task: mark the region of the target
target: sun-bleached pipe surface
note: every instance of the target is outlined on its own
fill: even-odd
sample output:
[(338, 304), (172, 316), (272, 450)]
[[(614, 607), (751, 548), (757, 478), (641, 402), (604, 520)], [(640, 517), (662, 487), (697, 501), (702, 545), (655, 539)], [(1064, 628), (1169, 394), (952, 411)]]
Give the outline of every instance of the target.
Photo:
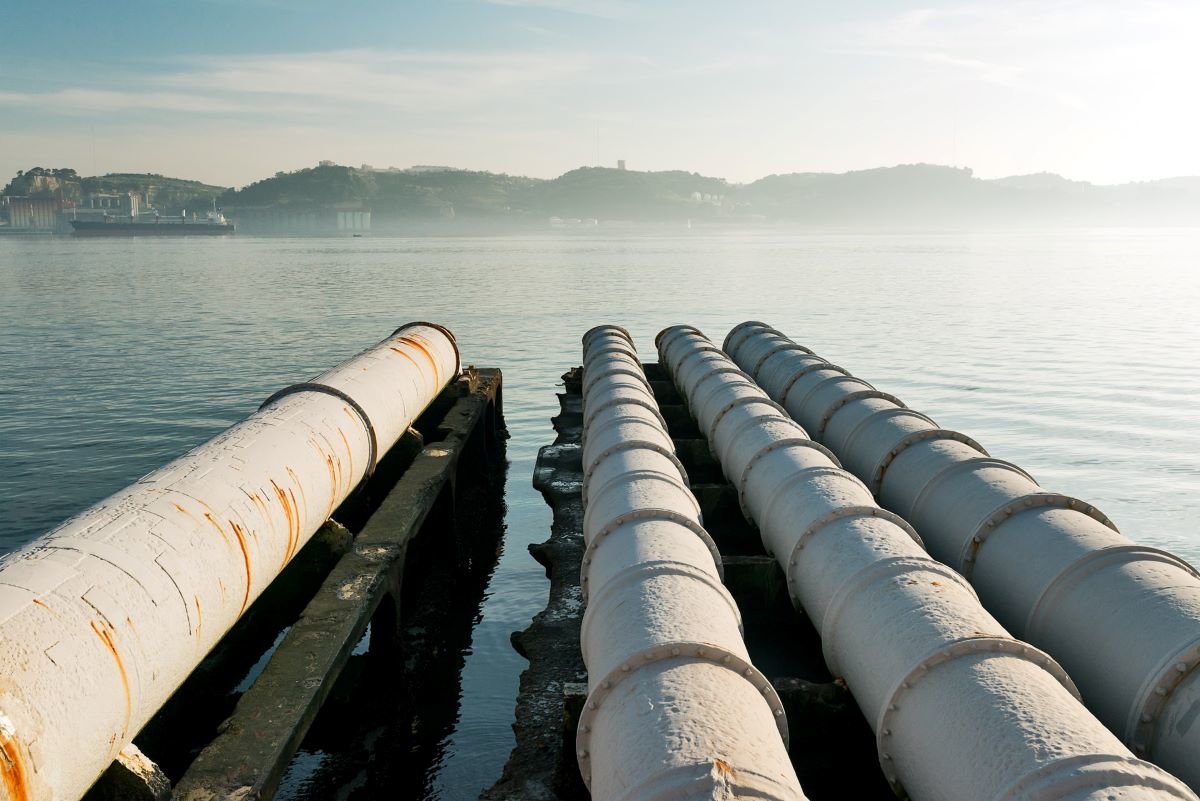
[(11, 801), (67, 801), (80, 797), (343, 500), (370, 476), (378, 461), (459, 371), (458, 347), (449, 331), (433, 324), (415, 323), (325, 373), (275, 394), (255, 414), (0, 560), (0, 799)]
[(1110, 520), (1087, 502), (1043, 490), (1021, 467), (993, 458), (970, 437), (938, 427), (931, 419), (825, 361), (763, 323), (750, 322), (734, 328), (724, 348), (778, 402), (871, 488), (881, 504), (908, 519), (925, 539), (931, 553), (970, 579), (987, 608), (1018, 636), (1045, 649), (1063, 664), (1079, 687), (1086, 704), (1140, 756), (1155, 761), (1200, 790), (1200, 618), (1200, 574), (1174, 554), (1134, 543), (1119, 533)]
[(882, 770), (895, 787), (917, 801), (1082, 801), (1196, 798), (1186, 786), (1160, 768), (1136, 758), (1079, 701), (1069, 678), (1048, 655), (1014, 638), (984, 610), (965, 578), (927, 555), (913, 529), (898, 516), (877, 506), (864, 483), (838, 466), (836, 459), (696, 329), (675, 326), (658, 335), (660, 361), (670, 372), (740, 498), (745, 512), (758, 526), (766, 548), (782, 565), (793, 600), (805, 610), (821, 635), (826, 662), (835, 675), (841, 675), (876, 733)]
[(581, 580), (587, 601), (580, 642), (589, 677), (589, 692), (577, 731), (579, 767), (595, 801), (652, 801), (656, 799), (748, 799), (800, 801), (804, 798), (785, 747), (786, 721), (780, 701), (768, 680), (751, 664), (741, 636), (740, 615), (718, 572), (720, 557), (701, 524), (698, 504), (691, 492), (627, 331), (604, 325), (584, 335), (585, 551)]

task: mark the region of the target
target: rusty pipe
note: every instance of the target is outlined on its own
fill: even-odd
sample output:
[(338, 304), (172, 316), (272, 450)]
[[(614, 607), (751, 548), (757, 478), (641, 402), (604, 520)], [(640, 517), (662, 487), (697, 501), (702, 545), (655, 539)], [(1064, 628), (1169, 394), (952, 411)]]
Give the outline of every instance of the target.
[(786, 721), (780, 701), (770, 683), (751, 663), (741, 636), (738, 607), (719, 579), (720, 556), (700, 521), (700, 515), (627, 332), (613, 327), (599, 327), (584, 336), (584, 416), (586, 421), (584, 554), (581, 579), (587, 601), (581, 632), (581, 647), (589, 676), (589, 692), (577, 731), (579, 771), (597, 801), (738, 798), (799, 801), (804, 798), (785, 747)]
[(1089, 503), (1042, 489), (1030, 475), (1014, 464), (995, 459), (970, 437), (938, 426), (933, 420), (805, 350), (766, 324), (754, 322), (735, 327), (725, 342), (729, 351), (791, 415), (844, 460), (848, 468), (866, 482), (884, 506), (906, 517), (926, 537), (931, 553), (969, 578), (987, 607), (1011, 630), (1057, 657), (1077, 681), (1085, 702), (1135, 753), (1167, 768), (1200, 789), (1200, 669), (1200, 574), (1178, 556), (1127, 540), (1109, 519)]
[(416, 322), (312, 380), (274, 394), (255, 414), (0, 560), (0, 799), (7, 801), (59, 801), (80, 797), (336, 508), (370, 475), (378, 461), (459, 371), (458, 347), (448, 329)]
[(843, 678), (876, 733), (881, 767), (892, 785), (918, 801), (1002, 801), (1196, 798), (1187, 787), (1158, 767), (1136, 758), (1078, 702), (1072, 681), (1048, 655), (1013, 637), (981, 606), (967, 580), (927, 555), (913, 529), (895, 514), (878, 507), (864, 483), (839, 466), (837, 459), (697, 330), (678, 326), (658, 335), (660, 362), (669, 370), (739, 497), (747, 517), (758, 525), (766, 549), (782, 566), (793, 601), (809, 615), (820, 634), (829, 670)]

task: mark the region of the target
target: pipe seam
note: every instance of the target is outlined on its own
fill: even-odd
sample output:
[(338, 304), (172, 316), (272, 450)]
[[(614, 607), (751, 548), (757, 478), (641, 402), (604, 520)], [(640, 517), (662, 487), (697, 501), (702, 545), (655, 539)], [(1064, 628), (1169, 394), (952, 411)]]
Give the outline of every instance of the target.
[(704, 528), (694, 520), (673, 510), (661, 509), (644, 509), (628, 513), (626, 519), (612, 522), (596, 534), (586, 548), (582, 561), (581, 590), (586, 601), (589, 593), (589, 569), (595, 557), (595, 553), (606, 540), (609, 535), (628, 523), (655, 520), (676, 523), (685, 527), (699, 538), (713, 556), (715, 568), (720, 578), (724, 578), (723, 564), (718, 546)]
[(745, 504), (746, 494), (746, 487), (751, 470), (768, 454), (785, 447), (793, 446), (809, 448), (815, 450), (830, 459), (834, 466), (841, 470), (841, 464), (829, 449), (807, 438), (800, 437), (776, 440), (763, 447), (752, 456), (742, 470), (734, 486), (738, 490), (739, 504), (744, 514), (749, 520), (751, 516)]
[(940, 645), (924, 657), (894, 686), (882, 708), (876, 725), (877, 743), (881, 767), (887, 779), (898, 792), (902, 790), (890, 750), (889, 742), (892, 736), (893, 722), (900, 710), (903, 697), (938, 667), (959, 658), (984, 653), (993, 653), (1025, 660), (1048, 672), (1076, 699), (1080, 698), (1078, 690), (1065, 671), (1049, 655), (1034, 647), (1012, 638), (999, 636), (980, 636), (966, 638)]
[(826, 428), (832, 417), (841, 409), (851, 402), (871, 398), (883, 399), (894, 403), (902, 409), (906, 408), (903, 402), (894, 395), (874, 389), (850, 393), (838, 399), (828, 408), (824, 411), (814, 433), (814, 439), (823, 440)]
[(1083, 513), (1117, 533), (1120, 533), (1114, 523), (1093, 506), (1075, 498), (1058, 493), (1048, 492), (1037, 492), (1017, 497), (1002, 504), (990, 513), (966, 542), (960, 556), (960, 563), (958, 568), (965, 576), (970, 577), (982, 547), (996, 530), (1016, 514), (1033, 509), (1049, 507), (1067, 509)]
[(362, 488), (371, 477), (380, 458), (378, 436), (373, 423), (364, 408), (346, 392), (322, 383), (312, 382), (301, 382), (286, 387), (274, 393), (261, 403), (259, 407), (260, 411), (282, 399), (291, 395), (307, 392), (330, 395), (344, 402), (357, 414), (364, 426), (368, 435), (369, 449), (368, 464), (358, 486)]
[[(937, 439), (953, 440), (968, 445), (976, 450), (986, 457), (991, 456), (982, 446), (973, 439), (959, 432), (940, 428), (933, 428), (909, 433), (894, 444), (879, 462), (872, 470), (870, 483), (872, 494), (878, 499), (882, 484), (888, 468), (900, 453), (909, 447), (919, 443)], [(925, 418), (932, 423), (931, 419)]]
[(922, 488), (912, 500), (907, 511), (903, 516), (907, 518), (917, 517), (920, 509), (936, 490), (938, 486), (952, 476), (970, 469), (984, 467), (992, 467), (1007, 470), (1025, 478), (1038, 487), (1035, 479), (1021, 468), (1013, 463), (993, 457), (984, 457), (980, 456), (951, 463), (938, 471)]

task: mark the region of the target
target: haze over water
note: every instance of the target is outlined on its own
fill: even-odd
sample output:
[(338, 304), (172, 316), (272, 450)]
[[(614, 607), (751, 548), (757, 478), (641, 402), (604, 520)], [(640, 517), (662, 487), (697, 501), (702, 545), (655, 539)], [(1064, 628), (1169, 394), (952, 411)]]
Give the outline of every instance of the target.
[[(508, 641), (545, 604), (548, 583), (525, 547), (548, 538), (551, 513), (530, 482), (538, 448), (552, 441), (558, 376), (580, 361), (579, 336), (591, 325), (616, 322), (629, 328), (646, 361), (654, 361), (653, 335), (669, 323), (693, 323), (719, 343), (731, 326), (746, 319), (763, 320), (948, 427), (971, 435), (993, 454), (1025, 467), (1046, 488), (1092, 501), (1131, 538), (1200, 561), (1200, 272), (1200, 230), (1103, 229), (934, 233), (688, 232), (421, 238), (148, 240), (0, 239), (0, 553), (11, 550), (244, 417), (275, 389), (309, 377), (388, 335), (400, 323), (421, 319), (444, 323), (456, 331), (465, 363), (503, 368), (508, 426), (507, 540), (467, 657), (459, 722), (431, 776), (431, 799), (471, 799), (498, 777), (512, 743), (510, 728), (518, 675), (525, 665)], [(305, 798), (303, 782), (295, 782), (282, 797)]]

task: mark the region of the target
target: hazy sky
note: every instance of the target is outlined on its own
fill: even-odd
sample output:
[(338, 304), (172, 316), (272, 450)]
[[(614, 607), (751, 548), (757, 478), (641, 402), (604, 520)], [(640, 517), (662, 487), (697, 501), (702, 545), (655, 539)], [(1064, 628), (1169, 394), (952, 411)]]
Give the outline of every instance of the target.
[(205, 0), (0, 2), (0, 180), (30, 166), (73, 166), (81, 172), (150, 171), (234, 185), (327, 159), (358, 165), (442, 164), (548, 177), (584, 164), (612, 164), (624, 157), (633, 169), (688, 169), (744, 182), (774, 172), (837, 171), (920, 161), (973, 167), (984, 178), (1046, 170), (1101, 184), (1200, 173), (1200, 1), (1052, 0), (921, 3), (890, 2), (550, 0)]

